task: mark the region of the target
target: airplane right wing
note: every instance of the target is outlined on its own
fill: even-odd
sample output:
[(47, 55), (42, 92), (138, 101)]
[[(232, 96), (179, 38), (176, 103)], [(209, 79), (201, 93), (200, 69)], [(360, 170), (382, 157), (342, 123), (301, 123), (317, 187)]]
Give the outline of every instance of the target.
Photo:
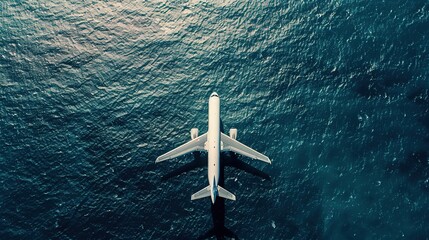
[(271, 163), (270, 159), (266, 156), (262, 154), (243, 144), (236, 140), (231, 138), (225, 134), (221, 132), (221, 140), (223, 143), (223, 151), (230, 151), (238, 153), (245, 156), (265, 162), (271, 164)]
[(155, 162), (157, 163), (160, 162), (174, 158), (185, 154), (190, 152), (197, 151), (205, 151), (204, 146), (207, 140), (207, 133), (204, 134), (168, 152), (158, 157)]

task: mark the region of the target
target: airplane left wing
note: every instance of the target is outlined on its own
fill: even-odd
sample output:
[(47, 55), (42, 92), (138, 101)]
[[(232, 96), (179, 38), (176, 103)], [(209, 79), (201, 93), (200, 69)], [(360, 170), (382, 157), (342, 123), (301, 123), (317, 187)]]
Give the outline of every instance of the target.
[(157, 163), (160, 162), (174, 158), (185, 154), (190, 152), (197, 151), (201, 151), (205, 150), (204, 147), (205, 143), (207, 140), (207, 133), (204, 134), (168, 152), (158, 157), (155, 162)]
[(225, 134), (221, 132), (221, 140), (223, 143), (223, 151), (230, 151), (238, 153), (245, 156), (265, 162), (271, 164), (271, 163), (270, 159), (266, 156), (262, 154), (243, 144), (236, 140), (231, 138)]

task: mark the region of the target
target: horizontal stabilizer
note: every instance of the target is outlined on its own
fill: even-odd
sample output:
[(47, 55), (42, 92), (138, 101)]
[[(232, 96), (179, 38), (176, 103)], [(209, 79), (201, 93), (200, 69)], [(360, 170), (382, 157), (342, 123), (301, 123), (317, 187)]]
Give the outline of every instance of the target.
[(191, 200), (194, 200), (202, 198), (211, 196), (210, 191), (210, 186), (208, 186), (204, 188), (197, 192), (191, 196)]
[(218, 191), (219, 197), (220, 197), (231, 200), (235, 201), (236, 199), (235, 195), (230, 192), (227, 190), (218, 185)]

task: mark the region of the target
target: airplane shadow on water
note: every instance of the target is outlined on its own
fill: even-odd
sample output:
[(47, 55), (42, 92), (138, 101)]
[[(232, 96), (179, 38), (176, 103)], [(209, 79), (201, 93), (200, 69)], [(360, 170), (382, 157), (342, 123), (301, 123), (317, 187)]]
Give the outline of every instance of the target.
[[(225, 226), (225, 217), (226, 213), (225, 204), (225, 199), (223, 198), (217, 197), (215, 204), (211, 204), (211, 210), (213, 225), (213, 227), (202, 235), (197, 238), (198, 240), (208, 239), (214, 235), (217, 239), (223, 239), (226, 237), (235, 239), (239, 239), (237, 235), (232, 231)], [(221, 153), (220, 161), (219, 182), (218, 182), (220, 186), (224, 186), (224, 170), (226, 166), (236, 168), (244, 171), (258, 177), (271, 181), (271, 177), (267, 174), (260, 170), (255, 168), (248, 164), (238, 159), (238, 157), (235, 153), (231, 152)], [(161, 180), (166, 180), (184, 173), (198, 168), (207, 166), (207, 156), (201, 156), (201, 152), (193, 152), (194, 160), (171, 172), (163, 176)], [(223, 132), (223, 127), (221, 127), (221, 131)]]
[[(217, 239), (224, 239), (224, 237), (227, 237), (235, 239), (239, 239), (237, 235), (232, 231), (225, 226), (225, 217), (226, 213), (225, 204), (225, 199), (223, 198), (217, 197), (215, 204), (211, 204), (211, 211), (213, 224), (213, 228), (212, 228), (198, 238), (199, 240), (208, 239), (213, 236), (216, 236)], [(267, 180), (271, 180), (270, 176), (262, 171), (253, 167), (250, 165), (238, 159), (237, 154), (229, 152), (231, 153), (221, 153), (220, 166), (219, 185), (224, 187), (224, 172), (225, 166), (233, 167), (244, 171), (251, 174), (262, 178)], [(161, 180), (167, 180), (173, 177), (177, 176), (181, 174), (207, 165), (207, 160), (205, 156), (203, 157), (200, 152), (193, 152), (194, 160), (171, 172), (163, 176)]]

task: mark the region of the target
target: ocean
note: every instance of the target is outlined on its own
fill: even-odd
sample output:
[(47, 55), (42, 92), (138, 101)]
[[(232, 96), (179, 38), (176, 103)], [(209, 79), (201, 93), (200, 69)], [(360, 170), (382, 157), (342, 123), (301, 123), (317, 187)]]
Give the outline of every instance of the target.
[[(345, 0), (296, 1), (178, 0), (33, 1), (3, 0), (0, 7), (0, 239), (393, 239), (429, 239), (429, 2), (422, 0), (356, 1)], [(197, 127), (201, 134), (207, 131), (208, 99), (213, 91), (220, 95), (222, 124), (226, 134), (230, 128), (238, 128), (238, 140), (271, 158), (272, 165), (228, 153), (222, 155), (222, 185), (237, 196), (237, 201), (219, 200), (212, 206), (209, 198), (191, 202), (190, 196), (207, 185), (206, 153), (194, 153), (158, 164), (154, 162), (158, 156), (190, 140), (189, 129)]]

